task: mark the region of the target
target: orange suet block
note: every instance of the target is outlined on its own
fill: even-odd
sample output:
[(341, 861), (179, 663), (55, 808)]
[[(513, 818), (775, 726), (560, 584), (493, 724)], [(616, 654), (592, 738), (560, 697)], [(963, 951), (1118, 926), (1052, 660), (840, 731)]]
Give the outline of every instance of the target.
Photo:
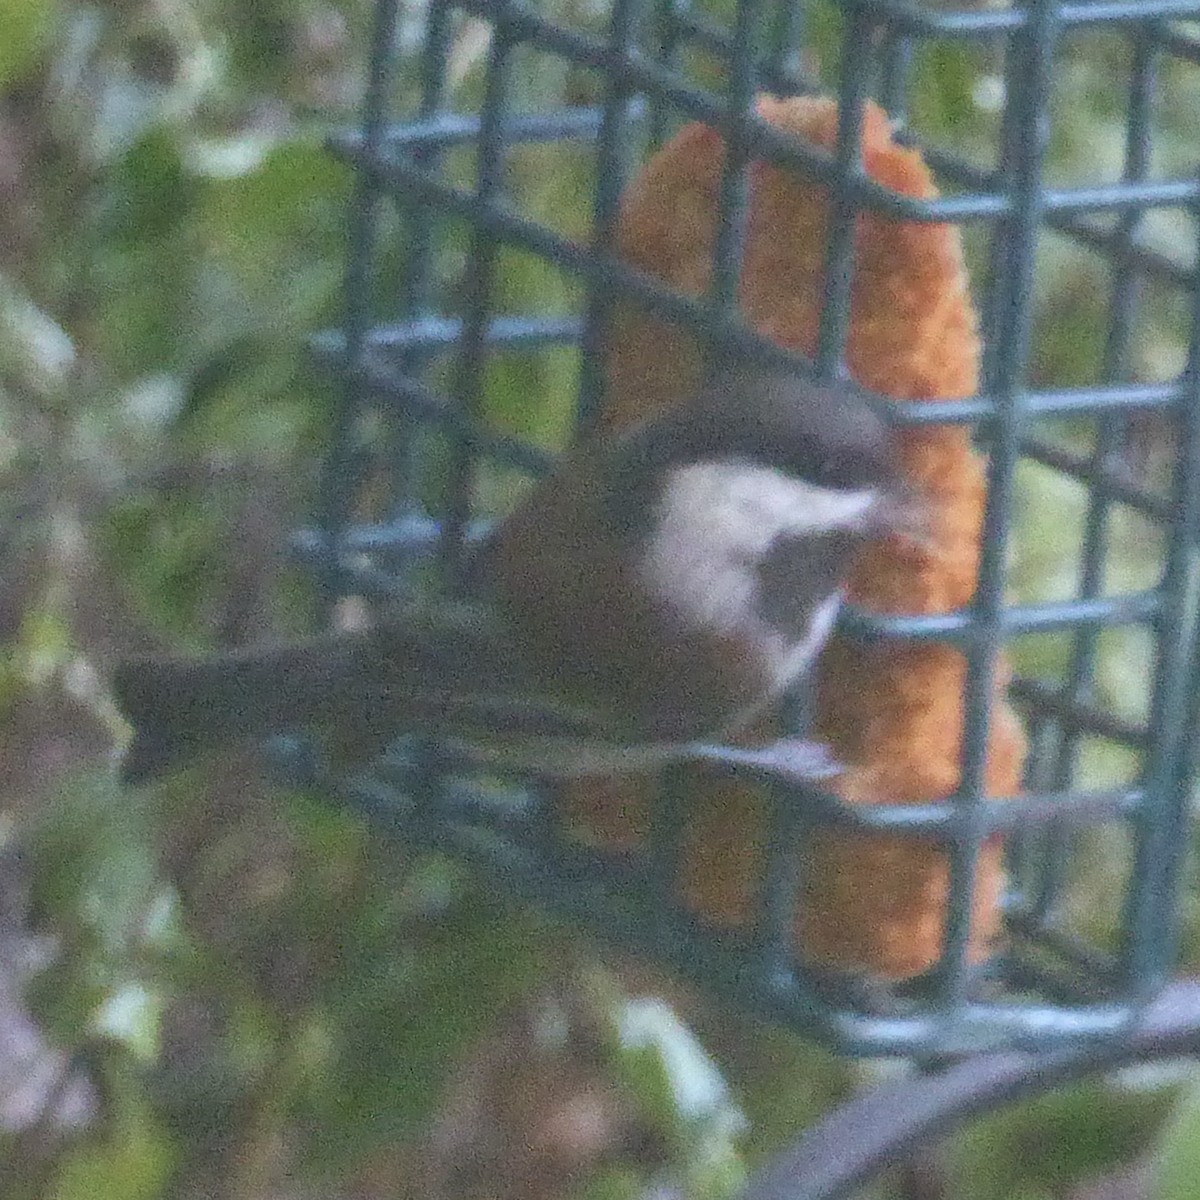
[[(977, 391), (980, 343), (957, 229), (950, 225), (899, 221), (864, 211), (856, 219), (847, 363), (861, 385), (898, 399), (924, 403), (968, 396)], [(959, 783), (965, 661), (957, 650), (940, 644), (894, 644), (870, 649), (836, 638), (823, 657), (818, 682), (818, 729), (850, 769), (834, 786), (848, 803), (923, 802), (950, 796)], [(828, 832), (818, 834), (808, 848), (797, 928), (798, 946), (810, 961), (904, 978), (933, 967), (941, 950), (949, 871), (945, 851), (929, 840)], [(939, 613), (965, 606), (975, 589), (985, 497), (984, 466), (964, 428), (946, 427), (904, 432), (901, 450), (905, 473), (928, 510), (928, 528), (920, 539), (896, 537), (869, 548), (857, 565), (849, 589), (854, 603), (881, 613)], [(746, 320), (780, 344), (809, 355), (815, 351), (823, 292), (830, 201), (827, 187), (760, 160), (750, 167), (750, 205), (739, 296)], [(627, 261), (690, 296), (705, 293), (711, 275), (724, 147), (718, 132), (692, 123), (649, 161), (623, 197), (618, 248)], [(722, 928), (744, 927), (761, 887), (766, 805), (754, 787), (697, 775), (683, 853), (681, 896), (695, 912)], [(615, 315), (609, 343), (609, 389), (603, 424), (619, 427), (684, 398), (698, 383), (699, 355), (693, 334), (627, 305)], [(645, 836), (652, 799), (640, 785), (615, 781), (572, 788), (565, 800), (574, 820), (609, 848), (631, 848)], [(864, 114), (863, 161), (868, 175), (900, 193), (931, 199), (937, 192), (920, 152), (896, 144), (885, 112), (869, 103)], [(1000, 670), (985, 779), (992, 795), (1017, 793), (1025, 749), (1022, 731), (1001, 696), (1006, 680)], [(760, 116), (799, 139), (833, 149), (838, 109), (830, 98), (763, 99), (757, 104)], [(995, 839), (983, 848), (974, 901), (971, 956), (985, 957), (999, 933), (1003, 848)]]

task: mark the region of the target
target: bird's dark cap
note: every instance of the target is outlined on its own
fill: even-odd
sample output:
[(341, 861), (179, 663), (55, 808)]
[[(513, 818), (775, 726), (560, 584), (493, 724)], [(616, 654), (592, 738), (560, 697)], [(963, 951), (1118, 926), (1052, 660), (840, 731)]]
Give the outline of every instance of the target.
[(900, 483), (894, 431), (877, 406), (850, 385), (816, 383), (797, 375), (742, 366), (718, 371), (698, 394), (626, 435), (618, 451), (618, 468), (636, 485), (637, 475), (661, 474), (664, 469), (695, 462), (740, 459), (775, 468), (824, 487), (847, 489), (876, 487), (889, 491)]

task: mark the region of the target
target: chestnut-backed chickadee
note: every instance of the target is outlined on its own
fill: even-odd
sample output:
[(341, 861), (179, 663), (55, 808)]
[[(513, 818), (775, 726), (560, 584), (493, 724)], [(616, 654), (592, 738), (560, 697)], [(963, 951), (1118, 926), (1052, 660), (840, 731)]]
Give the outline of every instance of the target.
[[(300, 644), (250, 649), (199, 661), (149, 659), (124, 663), (115, 673), (115, 696), (136, 730), (122, 767), (126, 781), (139, 781), (231, 742), (299, 728), (325, 732), (345, 763), (366, 763), (400, 733), (424, 730), (470, 762), (554, 777), (644, 770), (673, 760), (710, 757), (713, 744), (734, 736), (808, 671), (831, 630), (852, 556), (860, 544), (896, 529), (907, 512), (889, 426), (866, 400), (847, 387), (815, 384), (783, 373), (743, 368), (721, 371), (695, 397), (627, 431), (584, 439), (473, 554), (469, 572), (481, 600), (402, 608), (366, 631), (326, 635)], [(740, 756), (800, 777), (828, 775), (837, 769), (822, 748), (798, 739)]]

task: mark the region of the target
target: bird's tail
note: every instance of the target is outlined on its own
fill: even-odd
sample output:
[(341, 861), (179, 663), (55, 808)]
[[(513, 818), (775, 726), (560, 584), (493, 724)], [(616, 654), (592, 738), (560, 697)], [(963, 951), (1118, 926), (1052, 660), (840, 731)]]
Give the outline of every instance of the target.
[(592, 731), (596, 718), (553, 693), (501, 629), (472, 606), (446, 606), (431, 614), (424, 610), (406, 611), (365, 632), (333, 634), (296, 644), (227, 653), (207, 660), (150, 658), (121, 663), (113, 677), (115, 698), (135, 732), (120, 769), (124, 781), (133, 785), (185, 764), (193, 757), (276, 732), (305, 728), (325, 731), (332, 758), (347, 764), (370, 761), (400, 733), (416, 728), (474, 739), (494, 735), (562, 734)]
[(121, 765), (122, 781), (134, 785), (181, 766), (196, 756), (282, 729), (301, 727), (323, 719), (353, 688), (361, 669), (363, 640), (341, 635), (303, 644), (231, 653), (208, 660), (150, 658), (123, 662), (113, 674), (115, 699), (135, 732)]

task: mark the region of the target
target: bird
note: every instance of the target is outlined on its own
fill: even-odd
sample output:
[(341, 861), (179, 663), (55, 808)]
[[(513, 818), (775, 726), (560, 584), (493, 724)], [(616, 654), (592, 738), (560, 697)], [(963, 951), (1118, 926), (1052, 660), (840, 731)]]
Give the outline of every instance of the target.
[(798, 373), (736, 363), (716, 370), (692, 395), (626, 429), (584, 436), (469, 555), (465, 597), (400, 603), (365, 630), (332, 632), (299, 642), (241, 649), (206, 658), (141, 657), (116, 665), (113, 696), (134, 730), (120, 769), (126, 784), (142, 783), (225, 746), (285, 731), (322, 732), (345, 766), (367, 765), (402, 733), (422, 732), (471, 765), (556, 779), (648, 771), (682, 759), (738, 762), (801, 779), (823, 778), (842, 769), (825, 746), (796, 736), (757, 749), (727, 745), (807, 675), (834, 626), (854, 556), (865, 543), (908, 527), (913, 511), (898, 463), (895, 431), (872, 400), (846, 383), (817, 383)]

